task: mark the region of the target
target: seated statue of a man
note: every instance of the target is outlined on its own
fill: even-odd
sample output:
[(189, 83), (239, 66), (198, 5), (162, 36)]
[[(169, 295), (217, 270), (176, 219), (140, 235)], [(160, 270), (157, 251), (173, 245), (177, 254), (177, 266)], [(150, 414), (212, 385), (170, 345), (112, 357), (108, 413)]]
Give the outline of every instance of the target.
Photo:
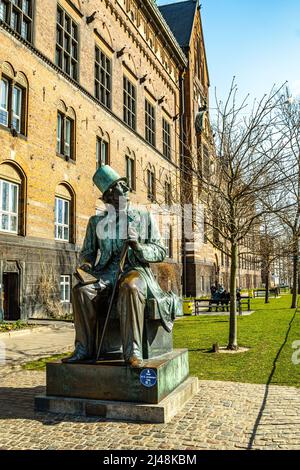
[[(171, 292), (164, 292), (157, 283), (150, 268), (149, 263), (158, 263), (164, 260), (166, 253), (162, 245), (158, 228), (153, 217), (148, 211), (131, 207), (129, 203), (129, 190), (125, 178), (121, 178), (110, 166), (106, 165), (99, 168), (94, 176), (93, 181), (103, 194), (102, 198), (106, 206), (106, 210), (102, 214), (91, 217), (88, 224), (85, 240), (81, 253), (81, 269), (92, 273), (98, 281), (91, 284), (85, 285), (79, 282), (73, 289), (72, 301), (76, 333), (75, 350), (73, 354), (63, 362), (73, 363), (96, 358), (97, 354), (96, 336), (98, 315), (104, 315), (114, 286), (118, 282), (117, 297), (115, 302), (120, 323), (120, 331), (124, 360), (132, 367), (140, 367), (143, 363), (143, 335), (146, 303), (148, 299), (155, 299), (159, 313), (160, 320), (166, 332), (171, 332), (176, 312), (179, 304), (177, 296)], [(119, 268), (121, 254), (125, 242), (129, 246), (121, 278), (116, 279)]]

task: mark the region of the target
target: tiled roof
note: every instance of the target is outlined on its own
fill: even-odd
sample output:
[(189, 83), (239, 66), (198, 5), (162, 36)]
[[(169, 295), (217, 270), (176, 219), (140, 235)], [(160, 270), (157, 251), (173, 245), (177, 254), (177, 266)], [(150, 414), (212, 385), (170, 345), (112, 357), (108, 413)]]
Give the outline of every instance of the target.
[(180, 46), (183, 48), (187, 47), (189, 45), (195, 14), (196, 9), (198, 5), (198, 0), (188, 0), (180, 2), (168, 4), (163, 6), (159, 6), (159, 9), (177, 40)]

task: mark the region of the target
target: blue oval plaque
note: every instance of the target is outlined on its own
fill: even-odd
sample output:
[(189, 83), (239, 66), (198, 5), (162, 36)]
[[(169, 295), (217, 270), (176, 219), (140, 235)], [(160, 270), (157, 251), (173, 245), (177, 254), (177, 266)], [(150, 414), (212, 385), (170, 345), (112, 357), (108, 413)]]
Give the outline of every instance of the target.
[(157, 376), (155, 371), (151, 369), (145, 369), (141, 372), (140, 376), (140, 380), (141, 384), (148, 388), (150, 388), (156, 385), (157, 381)]

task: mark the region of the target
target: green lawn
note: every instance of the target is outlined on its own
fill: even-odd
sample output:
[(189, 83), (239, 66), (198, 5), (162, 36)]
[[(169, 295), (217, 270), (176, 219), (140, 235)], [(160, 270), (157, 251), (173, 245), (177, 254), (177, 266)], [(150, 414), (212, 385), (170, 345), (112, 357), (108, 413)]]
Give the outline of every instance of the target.
[[(279, 299), (271, 299), (270, 304), (265, 305), (263, 299), (256, 299), (251, 301), (251, 305), (255, 312), (250, 316), (238, 317), (238, 330), (239, 346), (244, 346), (251, 349), (247, 352), (236, 354), (215, 354), (210, 352), (213, 344), (218, 342), (220, 346), (226, 346), (228, 341), (229, 317), (208, 316), (185, 317), (176, 321), (174, 331), (174, 348), (189, 348), (190, 374), (204, 380), (236, 381), (236, 382), (285, 385), (300, 387), (300, 364), (296, 365), (292, 363), (292, 355), (295, 351), (292, 347), (293, 342), (300, 339), (300, 312), (295, 314), (295, 310), (290, 309), (291, 295), (284, 295)], [(59, 355), (49, 358), (45, 358), (23, 365), (28, 370), (44, 370), (46, 362), (59, 359), (67, 355)]]
[(226, 346), (228, 341), (229, 322), (228, 317), (207, 316), (185, 317), (176, 322), (174, 334), (174, 347), (179, 348), (189, 348), (190, 373), (202, 380), (211, 380), (234, 381), (249, 383), (288, 385), (300, 387), (300, 364), (294, 365), (292, 361), (292, 355), (295, 351), (292, 347), (293, 342), (300, 339), (300, 312), (295, 314), (295, 310), (290, 310), (291, 300), (291, 295), (284, 295), (278, 299), (271, 299), (270, 304), (265, 305), (263, 299), (256, 299), (251, 301), (251, 306), (255, 312), (250, 316), (238, 317), (238, 332), (239, 346), (251, 348), (248, 352), (237, 354), (215, 354), (210, 352), (213, 344), (218, 342), (220, 346)]
[(23, 329), (28, 328), (33, 328), (34, 326), (35, 325), (31, 325), (24, 321), (20, 320), (19, 320), (15, 322), (8, 322), (0, 321), (0, 333)]

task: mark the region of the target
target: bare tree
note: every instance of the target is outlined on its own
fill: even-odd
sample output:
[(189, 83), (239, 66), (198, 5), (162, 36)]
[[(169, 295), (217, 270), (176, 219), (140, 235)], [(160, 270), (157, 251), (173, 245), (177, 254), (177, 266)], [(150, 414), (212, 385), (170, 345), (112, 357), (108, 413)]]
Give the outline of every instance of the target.
[[(280, 173), (278, 164), (287, 142), (282, 137), (282, 130), (279, 125), (280, 116), (277, 111), (281, 98), (281, 88), (273, 89), (259, 101), (255, 101), (250, 109), (248, 95), (242, 102), (238, 104), (237, 87), (233, 80), (226, 102), (217, 102), (216, 117), (216, 122), (214, 126), (215, 148), (216, 155), (213, 174), (203, 172), (201, 167), (191, 162), (183, 167), (183, 172), (189, 173), (192, 166), (192, 172), (197, 181), (201, 181), (202, 190), (200, 196), (206, 211), (206, 225), (211, 227), (214, 236), (209, 240), (220, 250), (229, 249), (230, 263), (230, 323), (228, 349), (233, 350), (238, 349), (237, 328), (237, 301), (236, 297), (239, 248), (250, 232), (255, 230), (261, 217), (270, 210), (261, 203), (270, 192), (277, 195), (277, 189), (281, 184), (283, 177)], [(199, 162), (199, 158), (194, 158), (193, 162)]]
[(284, 225), (279, 223), (278, 218), (271, 213), (264, 216), (260, 221), (260, 238), (259, 243), (253, 246), (253, 253), (259, 260), (262, 268), (263, 276), (265, 279), (265, 303), (269, 303), (270, 285), (270, 281), (271, 271), (275, 264), (282, 259), (288, 258), (290, 251), (291, 245), (289, 240)]
[(289, 89), (286, 89), (282, 96), (279, 110), (280, 124), (281, 130), (285, 144), (285, 150), (284, 154), (278, 163), (279, 170), (282, 176), (283, 182), (276, 196), (276, 202), (272, 193), (268, 199), (268, 207), (276, 212), (278, 218), (283, 225), (287, 228), (291, 242), (291, 253), (293, 262), (292, 299), (292, 303), (291, 308), (297, 308), (299, 277), (299, 250), (300, 228), (300, 104), (299, 100), (293, 101), (290, 97)]

